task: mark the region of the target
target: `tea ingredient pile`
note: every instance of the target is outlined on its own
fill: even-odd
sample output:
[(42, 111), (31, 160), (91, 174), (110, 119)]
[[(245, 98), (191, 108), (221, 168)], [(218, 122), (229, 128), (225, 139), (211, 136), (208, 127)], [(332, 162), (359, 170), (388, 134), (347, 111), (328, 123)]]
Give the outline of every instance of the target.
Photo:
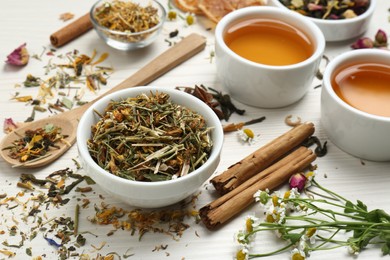
[(211, 129), (207, 125), (203, 116), (183, 106), (171, 102), (169, 94), (156, 92), (149, 95), (144, 94), (118, 101), (111, 101), (102, 115), (95, 111), (101, 118), (92, 128), (92, 134), (87, 144), (90, 154), (100, 167), (122, 178), (139, 181), (159, 181), (175, 179), (188, 174), (204, 164), (210, 155), (212, 144), (210, 135)]
[(14, 159), (18, 159), (21, 163), (29, 161), (38, 160), (49, 155), (52, 148), (58, 149), (60, 142), (71, 145), (65, 140), (67, 136), (62, 134), (60, 128), (52, 124), (48, 124), (41, 128), (26, 130), (25, 135), (18, 139), (13, 141), (12, 145), (7, 147), (3, 148), (3, 150), (9, 150), (9, 156)]
[(160, 20), (157, 9), (151, 5), (144, 7), (139, 4), (129, 1), (125, 1), (115, 0), (110, 3), (106, 2), (97, 8), (95, 12), (95, 18), (100, 25), (109, 29), (122, 32), (127, 32), (136, 33), (140, 32), (145, 31), (154, 27), (159, 24)]
[(353, 18), (362, 14), (367, 10), (370, 4), (370, 0), (279, 0), (281, 3), (290, 9), (295, 11), (303, 15), (315, 18), (322, 19), (330, 20), (347, 19)]

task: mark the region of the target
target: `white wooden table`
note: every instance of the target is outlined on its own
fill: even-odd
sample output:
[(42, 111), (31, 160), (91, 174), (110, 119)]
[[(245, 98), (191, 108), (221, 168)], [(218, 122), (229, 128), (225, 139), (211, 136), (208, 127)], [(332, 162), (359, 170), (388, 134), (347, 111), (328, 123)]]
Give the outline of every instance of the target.
[[(5, 60), (7, 55), (22, 43), (26, 43), (30, 54), (42, 54), (42, 60), (32, 59), (26, 67), (17, 68), (3, 64), (0, 70), (0, 99), (1, 123), (6, 118), (11, 118), (16, 122), (22, 122), (31, 114), (32, 106), (11, 99), (17, 91), (22, 95), (37, 95), (38, 88), (14, 87), (23, 82), (27, 74), (45, 78), (44, 67), (51, 57), (45, 54), (50, 48), (49, 35), (66, 24), (59, 19), (60, 14), (69, 12), (78, 17), (88, 12), (94, 1), (58, 0), (46, 0), (36, 1), (14, 0), (5, 2), (0, 9), (0, 59)], [(80, 248), (76, 248), (76, 252), (89, 254), (93, 258), (99, 253), (105, 255), (110, 252), (117, 252), (121, 257), (129, 250), (134, 254), (130, 259), (232, 259), (236, 251), (233, 235), (244, 225), (246, 215), (258, 213), (258, 206), (254, 205), (225, 225), (219, 231), (208, 231), (201, 223), (197, 223), (192, 219), (186, 220), (190, 226), (177, 242), (167, 235), (146, 233), (140, 242), (137, 235), (131, 236), (129, 231), (119, 231), (111, 236), (107, 236), (108, 232), (114, 228), (110, 225), (104, 226), (92, 224), (88, 219), (94, 215), (94, 203), (99, 206), (102, 202), (129, 210), (131, 208), (106, 194), (95, 184), (92, 192), (86, 194), (91, 202), (89, 207), (81, 209), (79, 231), (89, 231), (97, 236), (86, 233), (87, 244)], [(90, 100), (119, 83), (168, 47), (168, 34), (175, 29), (179, 29), (179, 36), (184, 36), (192, 32), (198, 32), (208, 38), (206, 49), (196, 56), (152, 83), (157, 86), (192, 86), (200, 84), (222, 90), (220, 83), (216, 77), (215, 62), (210, 59), (214, 43), (212, 25), (206, 19), (198, 17), (196, 24), (192, 26), (185, 26), (182, 20), (167, 22), (159, 39), (146, 49), (129, 52), (115, 51), (100, 40), (95, 32), (91, 31), (57, 50), (56, 54), (69, 52), (75, 49), (90, 56), (95, 48), (99, 55), (108, 51), (109, 57), (102, 65), (114, 67), (115, 71), (108, 79), (108, 84), (96, 93), (86, 91), (83, 100)], [(328, 141), (328, 155), (317, 159), (318, 173), (317, 180), (321, 183), (353, 201), (360, 198), (370, 209), (381, 208), (390, 213), (390, 163), (362, 161), (347, 154)], [(217, 170), (216, 174), (289, 129), (284, 120), (287, 115), (299, 116), (305, 121), (312, 121), (316, 126), (316, 135), (323, 141), (328, 140), (320, 123), (320, 88), (313, 88), (320, 83), (317, 79), (307, 94), (300, 102), (285, 108), (277, 109), (262, 109), (251, 107), (235, 102), (237, 106), (246, 110), (245, 116), (233, 116), (229, 122), (239, 122), (266, 115), (266, 120), (250, 127), (260, 137), (255, 145), (242, 144), (235, 133), (226, 134), (221, 162)], [(21, 173), (32, 173), (38, 178), (42, 178), (57, 170), (67, 168), (76, 169), (73, 159), (77, 160), (78, 153), (75, 145), (63, 157), (46, 167), (32, 170), (11, 167), (0, 159), (0, 194), (15, 196), (24, 189), (16, 187)], [(4, 205), (0, 205), (0, 243), (18, 244), (20, 240), (20, 231), (28, 235), (33, 224), (31, 217), (26, 224), (21, 219), (28, 209), (23, 210), (21, 206), (10, 210)], [(15, 259), (31, 259), (26, 253), (26, 248), (31, 247), (33, 257), (40, 256), (44, 259), (58, 259), (57, 249), (45, 241), (41, 231), (34, 240), (26, 239), (22, 248), (8, 247), (2, 244), (0, 250), (8, 250), (16, 253)], [(389, 0), (378, 0), (378, 6), (366, 35), (372, 38), (379, 28), (390, 34), (390, 24), (388, 20), (390, 4)], [(80, 193), (73, 191), (69, 196), (70, 202), (64, 206), (52, 207), (37, 214), (44, 218), (59, 217), (74, 217), (75, 205), (83, 198)], [(350, 259), (346, 247), (341, 249), (312, 253), (312, 259)], [(211, 184), (205, 184), (201, 189), (196, 205), (197, 209), (207, 204), (216, 197)], [(350, 50), (351, 41), (327, 44), (326, 55), (330, 58)], [(358, 259), (381, 259), (381, 251), (376, 249), (363, 251)], [(27, 191), (19, 200), (27, 201), (32, 192)], [(9, 236), (12, 226), (17, 226), (17, 236)], [(288, 253), (269, 258), (272, 259), (288, 259)], [(98, 247), (102, 242), (106, 242), (105, 246), (97, 252), (91, 245)], [(272, 236), (263, 241), (265, 246), (274, 242)], [(36, 118), (48, 116), (49, 112), (43, 113), (36, 112)], [(155, 250), (158, 245), (169, 245), (166, 249)], [(0, 259), (7, 259), (6, 255), (0, 253)], [(86, 174), (82, 169), (76, 173)], [(0, 138), (5, 135), (1, 131)]]

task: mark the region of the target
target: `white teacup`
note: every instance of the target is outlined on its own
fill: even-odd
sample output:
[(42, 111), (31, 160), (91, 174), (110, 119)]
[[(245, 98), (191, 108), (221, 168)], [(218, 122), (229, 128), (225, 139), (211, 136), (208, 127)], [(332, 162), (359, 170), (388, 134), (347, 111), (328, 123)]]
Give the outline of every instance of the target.
[(355, 50), (344, 53), (338, 56), (331, 61), (326, 68), (324, 74), (321, 96), (321, 122), (324, 129), (331, 142), (347, 153), (360, 158), (375, 161), (390, 161), (390, 117), (380, 116), (361, 111), (348, 104), (337, 95), (332, 85), (332, 79), (335, 73), (341, 68), (354, 64), (365, 63), (390, 65), (390, 52), (383, 50), (365, 49), (363, 50)]
[[(300, 15), (290, 11), (279, 8), (266, 6), (258, 6), (254, 7), (249, 7), (237, 10), (226, 15), (217, 25), (215, 33), (215, 43), (217, 74), (224, 88), (230, 93), (232, 97), (241, 102), (253, 106), (267, 108), (274, 108), (286, 106), (296, 102), (302, 98), (308, 90), (311, 85), (319, 66), (325, 47), (325, 40), (323, 35), (319, 28), (312, 22)], [(229, 28), (238, 22), (255, 18), (261, 18), (284, 22), (296, 28), (302, 32), (307, 36), (313, 47), (313, 54), (305, 60), (295, 64), (278, 66), (261, 64), (244, 58), (237, 54), (228, 47), (224, 39), (226, 33)]]

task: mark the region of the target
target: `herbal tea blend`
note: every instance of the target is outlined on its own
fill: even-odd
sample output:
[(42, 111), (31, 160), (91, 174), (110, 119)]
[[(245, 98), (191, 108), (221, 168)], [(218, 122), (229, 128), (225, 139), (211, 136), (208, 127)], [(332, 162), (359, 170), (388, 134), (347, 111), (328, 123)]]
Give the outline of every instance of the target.
[(211, 153), (212, 141), (209, 135), (211, 131), (202, 115), (183, 106), (171, 102), (169, 94), (156, 92), (149, 95), (143, 94), (118, 101), (111, 101), (102, 115), (95, 111), (101, 117), (96, 125), (92, 126), (92, 135), (87, 144), (90, 154), (100, 167), (122, 178), (139, 181), (158, 181), (174, 179), (185, 175), (196, 169), (205, 163)]
[(346, 1), (332, 0), (279, 0), (281, 3), (290, 9), (295, 11), (303, 15), (310, 17), (321, 19), (331, 20), (348, 19), (353, 18), (362, 14), (367, 10), (370, 4), (370, 0), (350, 0)]
[(18, 159), (21, 163), (34, 161), (45, 158), (46, 156), (50, 156), (50, 148), (59, 148), (58, 143), (60, 142), (68, 144), (65, 138), (68, 136), (61, 133), (62, 129), (59, 127), (52, 124), (47, 124), (42, 128), (34, 129), (30, 129), (25, 132), (24, 136), (21, 136), (20, 139), (15, 140), (10, 146), (3, 149), (4, 150), (9, 150), (9, 156), (14, 159)]

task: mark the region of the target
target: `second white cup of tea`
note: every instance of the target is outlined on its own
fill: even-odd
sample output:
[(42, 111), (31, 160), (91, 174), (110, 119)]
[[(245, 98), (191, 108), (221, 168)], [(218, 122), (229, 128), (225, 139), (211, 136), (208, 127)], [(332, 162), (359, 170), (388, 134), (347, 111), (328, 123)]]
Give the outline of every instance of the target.
[[(216, 27), (215, 34), (215, 44), (217, 75), (223, 87), (234, 99), (247, 105), (265, 108), (274, 108), (283, 107), (296, 102), (302, 98), (311, 86), (319, 66), (325, 47), (325, 40), (323, 34), (317, 26), (303, 16), (290, 11), (268, 6), (257, 6), (236, 10), (223, 17)], [(237, 46), (244, 52), (239, 54), (237, 50), (233, 51), (234, 31), (241, 26), (241, 31), (237, 31), (237, 35), (241, 36), (246, 33), (247, 42), (243, 41), (245, 45)], [(291, 64), (291, 61), (285, 60), (289, 55), (283, 54), (286, 49), (293, 54), (304, 51), (309, 52), (308, 56), (304, 59)], [(257, 37), (274, 34), (274, 31), (257, 31), (256, 26), (262, 27), (266, 30), (277, 30), (272, 39), (262, 39), (258, 42), (250, 42)], [(306, 41), (308, 45), (304, 46), (298, 42), (293, 43), (290, 33), (297, 34)], [(252, 59), (255, 55), (266, 56), (267, 61)], [(283, 31), (288, 32), (284, 35)]]

